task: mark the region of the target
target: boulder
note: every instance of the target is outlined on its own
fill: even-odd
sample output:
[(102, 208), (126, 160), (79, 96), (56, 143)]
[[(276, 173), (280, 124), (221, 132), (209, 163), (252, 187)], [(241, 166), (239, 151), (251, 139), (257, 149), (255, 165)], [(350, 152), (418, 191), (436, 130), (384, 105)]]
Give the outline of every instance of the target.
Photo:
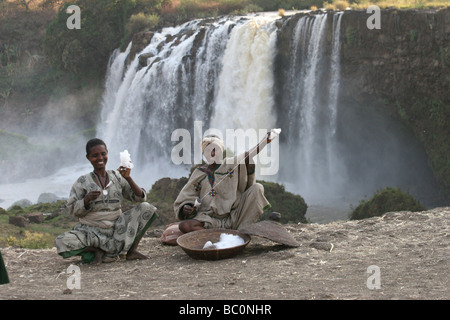
[(21, 227), (26, 227), (29, 225), (30, 221), (26, 217), (22, 216), (10, 216), (9, 219), (9, 223), (16, 226)]
[(38, 198), (37, 203), (53, 203), (58, 201), (62, 199), (61, 198), (52, 193), (41, 193)]
[(36, 213), (32, 213), (25, 215), (25, 219), (26, 218), (32, 223), (42, 223), (44, 220), (44, 214), (40, 212), (34, 212)]
[(151, 41), (154, 35), (154, 32), (150, 31), (142, 31), (133, 35), (132, 42), (132, 48), (131, 48), (129, 56), (127, 58), (127, 63), (129, 63), (135, 58), (136, 54), (142, 51)]
[(142, 67), (146, 67), (148, 63), (148, 59), (153, 57), (154, 55), (155, 54), (148, 52), (150, 53), (146, 53), (139, 55), (139, 65)]
[(17, 205), (23, 208), (24, 207), (31, 206), (32, 204), (32, 202), (30, 200), (26, 199), (22, 199), (20, 200), (19, 200), (13, 203), (14, 204), (10, 207), (12, 207), (16, 205)]

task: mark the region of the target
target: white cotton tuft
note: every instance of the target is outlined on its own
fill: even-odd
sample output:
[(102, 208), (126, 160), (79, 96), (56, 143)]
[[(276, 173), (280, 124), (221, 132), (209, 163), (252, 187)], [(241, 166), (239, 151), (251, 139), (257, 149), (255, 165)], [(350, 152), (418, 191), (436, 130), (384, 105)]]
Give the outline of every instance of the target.
[(269, 139), (273, 140), (275, 138), (281, 133), (281, 129), (279, 128), (277, 129), (272, 129), (270, 133)]
[(203, 249), (212, 249), (216, 248), (214, 244), (210, 241), (207, 241), (203, 247)]
[(131, 157), (127, 149), (122, 152), (120, 152), (120, 166), (132, 169), (134, 165), (132, 164)]
[(207, 241), (204, 246), (203, 249), (222, 249), (234, 247), (241, 245), (245, 243), (244, 239), (237, 235), (222, 233), (218, 242), (214, 243), (210, 242), (212, 241)]

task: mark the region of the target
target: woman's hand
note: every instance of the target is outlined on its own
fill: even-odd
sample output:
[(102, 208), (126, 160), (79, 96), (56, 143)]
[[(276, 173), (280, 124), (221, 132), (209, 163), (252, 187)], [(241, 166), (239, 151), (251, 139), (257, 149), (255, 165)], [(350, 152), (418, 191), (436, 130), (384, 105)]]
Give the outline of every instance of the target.
[(122, 177), (126, 179), (130, 178), (130, 176), (131, 168), (128, 168), (121, 166), (118, 170)]
[(143, 191), (134, 181), (130, 176), (131, 168), (120, 166), (118, 170), (121, 175), (129, 184), (133, 191), (136, 196), (143, 198), (145, 197), (145, 195)]
[(88, 192), (84, 198), (84, 204), (85, 208), (88, 208), (90, 202), (96, 199), (100, 196), (101, 192), (102, 191), (96, 190)]

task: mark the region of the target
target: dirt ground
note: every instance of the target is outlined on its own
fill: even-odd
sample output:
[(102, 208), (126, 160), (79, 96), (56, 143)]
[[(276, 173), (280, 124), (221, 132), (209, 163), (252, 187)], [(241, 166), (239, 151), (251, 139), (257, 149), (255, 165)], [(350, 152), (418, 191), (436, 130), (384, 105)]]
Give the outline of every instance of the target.
[[(163, 245), (159, 240), (160, 230), (151, 230), (141, 242), (140, 251), (150, 256), (149, 260), (121, 261), (94, 266), (82, 264), (79, 257), (63, 260), (54, 250), (35, 250), (10, 247), (1, 249), (11, 283), (0, 286), (0, 299), (67, 300), (180, 300), (223, 300), (258, 299), (271, 300), (406, 299), (449, 299), (449, 228), (450, 206), (417, 213), (405, 212), (393, 212), (380, 217), (356, 221), (339, 221), (326, 224), (312, 224), (284, 225), (299, 243), (299, 247), (287, 247), (263, 238), (254, 236), (242, 252), (233, 258), (215, 261), (195, 260), (186, 255), (180, 247)], [(78, 266), (80, 271), (80, 289), (75, 288), (69, 289), (75, 274), (68, 268), (72, 265)]]

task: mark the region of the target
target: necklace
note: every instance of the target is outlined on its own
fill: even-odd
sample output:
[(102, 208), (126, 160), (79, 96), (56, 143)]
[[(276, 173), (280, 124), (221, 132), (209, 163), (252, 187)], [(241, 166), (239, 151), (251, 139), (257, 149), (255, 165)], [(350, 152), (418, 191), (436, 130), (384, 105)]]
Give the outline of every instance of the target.
[(105, 180), (105, 184), (104, 186), (101, 180), (99, 175), (94, 171), (93, 174), (96, 176), (99, 183), (102, 189), (102, 192), (104, 196), (107, 196), (108, 194), (108, 190), (105, 189), (110, 185), (106, 183), (109, 179), (108, 175), (106, 172)]

